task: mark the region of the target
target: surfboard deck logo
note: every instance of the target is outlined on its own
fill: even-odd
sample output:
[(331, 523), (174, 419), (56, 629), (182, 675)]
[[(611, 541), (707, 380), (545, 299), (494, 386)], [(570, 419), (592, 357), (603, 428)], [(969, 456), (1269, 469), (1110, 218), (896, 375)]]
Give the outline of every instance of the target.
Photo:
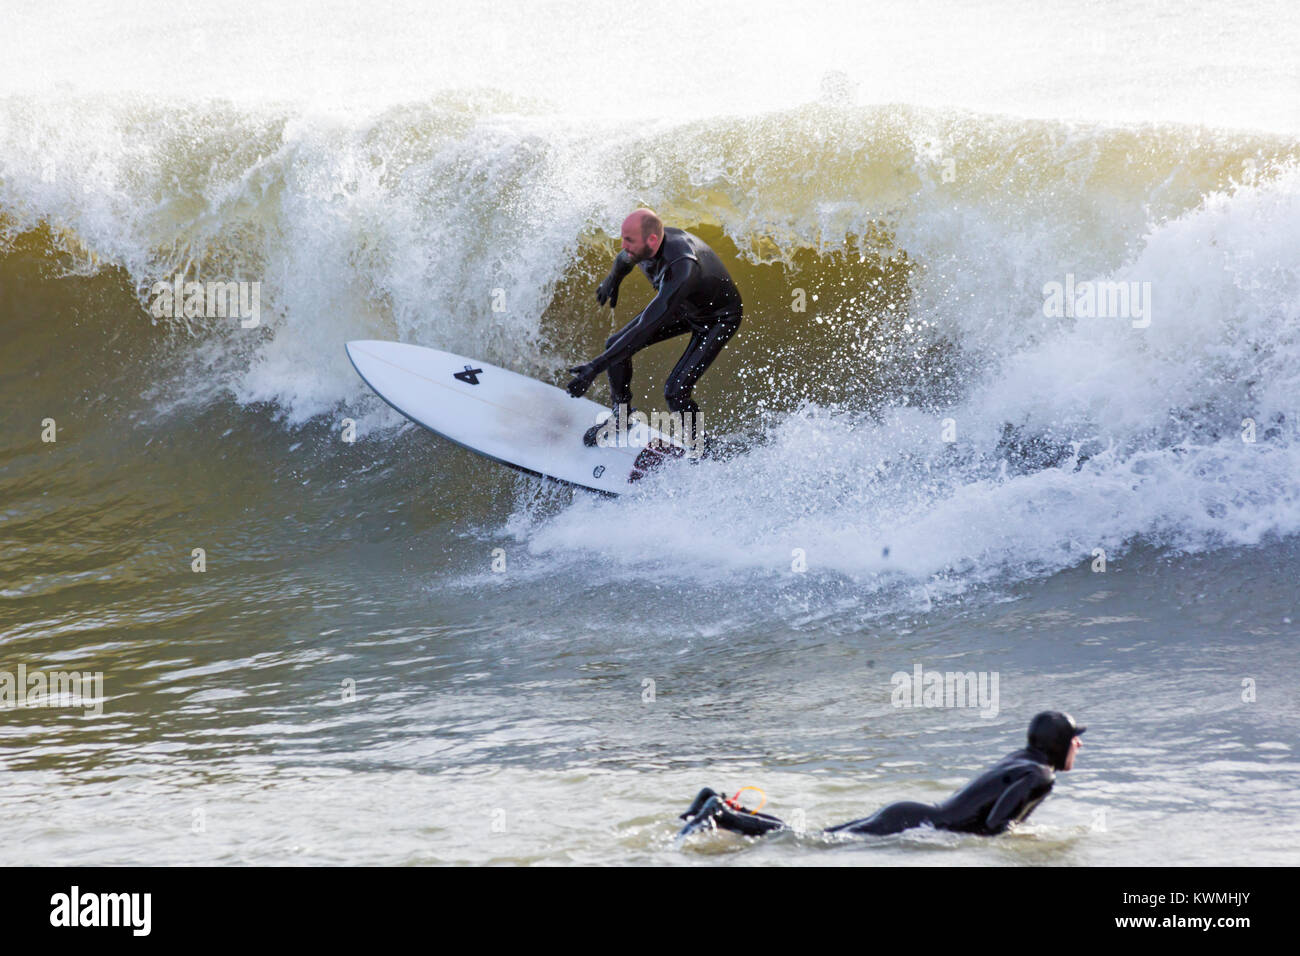
[(563, 389), (473, 358), (426, 347), (381, 340), (355, 340), (346, 344), (347, 355), (359, 375), (385, 402), (412, 421), (442, 437), (504, 465), (554, 480), (617, 496), (670, 458), (683, 458), (687, 450), (680, 440), (638, 423), (629, 434), (629, 446), (586, 447), (581, 436), (609, 410), (587, 398), (573, 399)]

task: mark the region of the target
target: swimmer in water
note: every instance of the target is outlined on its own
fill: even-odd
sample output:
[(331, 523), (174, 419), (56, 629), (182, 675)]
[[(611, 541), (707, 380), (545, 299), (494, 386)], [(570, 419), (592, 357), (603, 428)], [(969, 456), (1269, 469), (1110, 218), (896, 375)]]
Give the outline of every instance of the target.
[[(1035, 715), (1029, 727), (1027, 747), (1009, 754), (939, 806), (906, 801), (888, 805), (871, 816), (825, 829), (826, 834), (885, 835), (924, 825), (950, 831), (990, 836), (1005, 832), (1009, 827), (1026, 819), (1053, 788), (1056, 771), (1069, 771), (1082, 744), (1079, 737), (1087, 728), (1078, 726), (1070, 715), (1050, 710)], [(687, 822), (678, 835), (683, 836), (705, 829), (725, 829), (753, 837), (789, 827), (775, 816), (749, 811), (708, 788), (702, 789), (682, 818)]]

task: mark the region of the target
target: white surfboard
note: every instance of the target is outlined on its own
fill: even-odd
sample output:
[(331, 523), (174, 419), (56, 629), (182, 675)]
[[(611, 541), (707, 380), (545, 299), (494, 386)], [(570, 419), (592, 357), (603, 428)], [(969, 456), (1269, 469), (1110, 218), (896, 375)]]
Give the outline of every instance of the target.
[(357, 340), (346, 344), (347, 353), (358, 374), (382, 399), (406, 417), (438, 435), (503, 464), (547, 478), (614, 495), (623, 493), (666, 457), (645, 447), (655, 439), (684, 451), (684, 444), (640, 423), (629, 430), (625, 446), (585, 447), (582, 435), (610, 410), (588, 399), (575, 399), (559, 388), (471, 358), (429, 348), (389, 341)]

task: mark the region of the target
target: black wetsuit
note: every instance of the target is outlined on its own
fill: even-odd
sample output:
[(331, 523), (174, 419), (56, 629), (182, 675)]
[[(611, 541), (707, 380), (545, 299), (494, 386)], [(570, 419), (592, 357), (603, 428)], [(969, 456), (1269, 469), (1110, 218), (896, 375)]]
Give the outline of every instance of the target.
[(693, 337), (666, 382), (664, 393), (670, 411), (698, 414), (698, 407), (691, 397), (691, 390), (741, 324), (742, 306), (740, 294), (718, 256), (700, 239), (680, 229), (667, 227), (656, 255), (634, 264), (624, 252), (617, 256), (610, 274), (614, 288), (638, 264), (658, 293), (651, 303), (635, 318), (607, 340), (605, 351), (588, 365), (594, 375), (608, 370), (613, 405), (631, 405), (632, 355), (644, 347), (690, 332)]
[[(1050, 792), (1054, 786), (1056, 760), (1040, 749), (1026, 748), (1008, 755), (961, 790), (938, 806), (913, 802), (899, 802), (886, 806), (869, 817), (828, 828), (823, 832), (862, 835), (885, 835), (924, 825), (945, 830), (983, 835), (996, 835), (1026, 818)], [(788, 828), (784, 822), (773, 816), (734, 809), (712, 790), (705, 788), (682, 817), (689, 821), (680, 833), (685, 834), (713, 826), (753, 836)]]

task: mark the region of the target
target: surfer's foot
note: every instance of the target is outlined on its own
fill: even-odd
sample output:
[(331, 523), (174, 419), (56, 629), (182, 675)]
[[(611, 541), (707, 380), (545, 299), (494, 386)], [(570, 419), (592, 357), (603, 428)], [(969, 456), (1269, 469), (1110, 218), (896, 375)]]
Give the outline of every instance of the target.
[(678, 817), (686, 822), (677, 835), (683, 837), (703, 829), (714, 827), (714, 817), (724, 808), (716, 792), (706, 787), (699, 792), (688, 809)]
[(785, 823), (770, 815), (744, 810), (707, 787), (699, 792), (689, 808), (679, 817), (687, 821), (678, 834), (680, 838), (705, 829), (723, 829), (749, 836), (759, 836), (776, 830), (785, 829)]
[(679, 815), (679, 819), (688, 820), (699, 814), (706, 802), (712, 797), (717, 796), (717, 793), (710, 788), (704, 787), (697, 795), (686, 811)]
[[(583, 440), (584, 447), (594, 447), (598, 446), (599, 432), (610, 423), (611, 419), (616, 419), (616, 414), (612, 412), (610, 417), (595, 425), (590, 428), (584, 433)], [(629, 431), (632, 426), (632, 416), (637, 411), (630, 408), (626, 411)]]
[(704, 460), (721, 459), (726, 448), (713, 434), (701, 432), (694, 440), (693, 444), (688, 444), (688, 459), (694, 463)]

